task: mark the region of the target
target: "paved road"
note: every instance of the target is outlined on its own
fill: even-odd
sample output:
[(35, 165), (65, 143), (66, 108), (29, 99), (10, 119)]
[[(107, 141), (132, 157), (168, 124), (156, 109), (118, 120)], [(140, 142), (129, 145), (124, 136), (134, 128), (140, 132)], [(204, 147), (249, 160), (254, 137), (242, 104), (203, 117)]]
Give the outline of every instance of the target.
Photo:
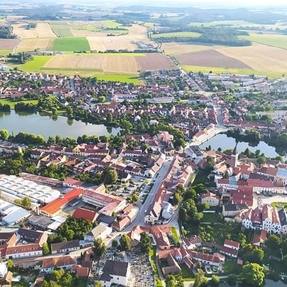
[(166, 176), (169, 169), (171, 165), (173, 158), (172, 159), (168, 159), (166, 160), (155, 178), (155, 181), (144, 203), (139, 207), (139, 211), (136, 218), (135, 219), (125, 230), (125, 231), (129, 231), (133, 229), (133, 227), (138, 226), (143, 226), (145, 225), (144, 218), (148, 209), (153, 202), (156, 195), (156, 193), (162, 182)]

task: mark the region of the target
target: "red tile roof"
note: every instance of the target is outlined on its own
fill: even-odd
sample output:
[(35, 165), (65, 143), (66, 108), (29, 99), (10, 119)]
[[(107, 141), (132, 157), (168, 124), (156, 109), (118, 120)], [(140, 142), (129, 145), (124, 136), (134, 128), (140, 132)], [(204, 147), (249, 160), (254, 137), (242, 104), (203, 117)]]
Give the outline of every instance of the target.
[(73, 216), (74, 218), (79, 219), (84, 219), (88, 221), (93, 222), (96, 218), (97, 213), (94, 211), (82, 208), (78, 208), (74, 211)]
[(88, 267), (84, 267), (79, 265), (76, 265), (74, 268), (74, 270), (76, 274), (77, 277), (83, 278), (87, 278), (89, 276), (90, 270)]
[(231, 246), (237, 249), (241, 248), (240, 247), (240, 243), (235, 241), (226, 239), (224, 242), (224, 246)]
[(83, 192), (83, 190), (81, 189), (76, 189), (76, 188), (67, 193), (62, 197), (55, 200), (49, 203), (40, 209), (40, 211), (46, 214), (51, 215), (55, 214), (56, 213), (62, 208), (70, 202), (75, 199), (81, 196)]
[(55, 257), (44, 259), (43, 259), (42, 263), (42, 267), (44, 268), (48, 268), (53, 267), (51, 268), (58, 267), (62, 267), (64, 266), (76, 264), (76, 260), (74, 259), (70, 256), (61, 256), (59, 257)]

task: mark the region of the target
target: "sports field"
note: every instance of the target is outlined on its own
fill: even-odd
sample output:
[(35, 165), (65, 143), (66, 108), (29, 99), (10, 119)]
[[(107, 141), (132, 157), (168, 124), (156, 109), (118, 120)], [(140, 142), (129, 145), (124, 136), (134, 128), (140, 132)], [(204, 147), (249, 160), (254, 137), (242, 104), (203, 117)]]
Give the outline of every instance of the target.
[(88, 51), (90, 50), (90, 46), (89, 43), (85, 37), (63, 37), (61, 38), (56, 38), (53, 43), (53, 50), (58, 51), (77, 51), (75, 52), (82, 51)]

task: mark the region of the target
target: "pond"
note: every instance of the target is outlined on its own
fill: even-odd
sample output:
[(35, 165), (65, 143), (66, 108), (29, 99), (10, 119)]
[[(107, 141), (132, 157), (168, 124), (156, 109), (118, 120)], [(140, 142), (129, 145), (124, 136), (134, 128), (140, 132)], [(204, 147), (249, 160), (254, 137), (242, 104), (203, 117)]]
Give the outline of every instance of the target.
[(83, 135), (96, 136), (103, 136), (112, 134), (114, 135), (118, 133), (120, 129), (118, 128), (113, 128), (109, 129), (104, 125), (100, 124), (100, 125), (85, 123), (81, 121), (75, 120), (70, 120), (63, 116), (59, 116), (54, 119), (51, 116), (45, 115), (44, 116), (37, 113), (31, 114), (18, 114), (13, 110), (9, 113), (0, 113), (0, 129), (7, 129), (10, 133), (15, 135), (20, 132), (22, 132), (44, 136), (45, 138), (57, 136), (57, 135), (63, 138), (67, 137), (76, 138)]
[[(199, 146), (203, 149), (210, 146), (213, 150), (217, 150), (219, 148), (223, 149), (221, 150), (223, 151), (229, 149), (233, 150), (236, 145), (236, 141), (233, 137), (229, 137), (225, 134), (217, 134), (217, 135), (205, 142), (201, 145)], [(266, 157), (273, 158), (280, 155), (276, 152), (275, 148), (269, 145), (263, 141), (260, 141), (257, 146), (253, 146), (246, 142), (238, 142), (237, 147), (237, 152), (239, 153), (244, 152), (247, 148), (252, 152), (254, 152), (259, 149), (262, 154), (263, 152)]]

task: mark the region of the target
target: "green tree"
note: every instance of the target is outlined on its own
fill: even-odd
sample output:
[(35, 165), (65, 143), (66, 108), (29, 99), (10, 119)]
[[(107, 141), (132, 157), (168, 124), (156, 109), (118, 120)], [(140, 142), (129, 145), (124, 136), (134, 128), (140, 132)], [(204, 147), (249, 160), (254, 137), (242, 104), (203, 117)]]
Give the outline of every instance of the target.
[(58, 283), (61, 283), (62, 286), (68, 286), (66, 287), (72, 286), (73, 278), (73, 277), (70, 273), (67, 272), (62, 276), (61, 280), (62, 281)]
[(243, 282), (244, 283), (248, 286), (260, 287), (264, 285), (265, 276), (264, 269), (263, 267), (256, 263), (249, 263), (245, 265), (244, 265), (241, 273), (241, 277)]
[(98, 281), (96, 281), (94, 287), (102, 287), (102, 284)]
[(129, 236), (125, 234), (123, 234), (120, 239), (120, 243), (121, 249), (122, 250), (126, 251), (131, 250), (132, 244), (131, 245), (131, 240)]
[(7, 265), (7, 269), (10, 271), (13, 270), (14, 266), (14, 263), (12, 259), (9, 259), (6, 264)]
[(208, 282), (208, 280), (205, 276), (204, 272), (200, 269), (195, 275), (195, 279), (193, 287), (202, 287), (207, 286)]
[(147, 233), (143, 232), (144, 233), (141, 233), (140, 241), (141, 249), (145, 252), (147, 252), (152, 248), (151, 239), (149, 235)]
[(50, 250), (48, 245), (49, 244), (45, 242), (42, 247), (42, 249), (43, 255), (47, 255), (50, 254)]
[(94, 254), (97, 259), (98, 259), (103, 255), (106, 250), (106, 247), (102, 239), (99, 238), (95, 240), (94, 245)]
[(117, 181), (118, 177), (117, 171), (115, 169), (111, 168), (108, 168), (104, 170), (102, 174), (102, 181), (106, 184), (113, 184)]
[(234, 274), (230, 274), (227, 279), (228, 284), (231, 286), (235, 286), (237, 282), (237, 276)]
[(57, 269), (59, 270), (54, 270), (51, 275), (52, 280), (53, 280), (57, 282), (59, 282), (63, 276), (65, 272), (63, 269)]
[(214, 287), (219, 286), (220, 280), (220, 278), (218, 276), (214, 275), (212, 275), (212, 277), (209, 283), (210, 285)]
[(8, 140), (9, 136), (9, 133), (7, 129), (4, 129), (0, 130), (0, 138), (3, 140)]

